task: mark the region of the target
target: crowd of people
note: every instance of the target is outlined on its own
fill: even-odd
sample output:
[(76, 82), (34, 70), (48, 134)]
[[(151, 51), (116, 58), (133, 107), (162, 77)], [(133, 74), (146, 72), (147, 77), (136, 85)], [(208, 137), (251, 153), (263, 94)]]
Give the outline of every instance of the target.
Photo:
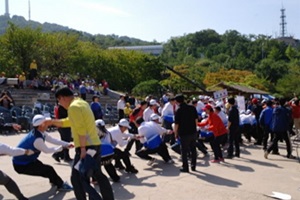
[[(212, 150), (213, 154), (212, 163), (225, 162), (225, 159), (232, 159), (241, 156), (240, 145), (244, 143), (244, 138), (250, 143), (253, 137), (256, 145), (262, 145), (262, 155), (267, 159), (270, 153), (279, 154), (278, 141), (285, 140), (288, 159), (294, 159), (290, 138), (291, 134), (299, 134), (300, 122), (300, 107), (298, 98), (287, 101), (283, 99), (265, 100), (260, 101), (254, 97), (247, 106), (247, 110), (239, 110), (236, 100), (232, 97), (216, 100), (208, 96), (201, 95), (197, 98), (189, 100), (182, 94), (175, 95), (164, 95), (160, 100), (150, 96), (146, 97), (144, 101), (139, 101), (132, 96), (121, 95), (117, 105), (119, 120), (115, 126), (107, 127), (103, 119), (103, 115), (99, 101), (99, 96), (95, 95), (91, 103), (87, 102), (81, 92), (77, 98), (70, 87), (61, 87), (54, 93), (58, 103), (55, 113), (56, 119), (49, 119), (41, 115), (36, 115), (32, 122), (34, 127), (20, 142), (16, 149), (3, 150), (8, 148), (4, 143), (0, 145), (1, 154), (13, 155), (13, 167), (17, 173), (48, 178), (51, 184), (56, 187), (58, 191), (73, 191), (77, 200), (85, 200), (88, 193), (89, 199), (114, 199), (113, 190), (108, 179), (100, 168), (104, 167), (112, 181), (117, 182), (121, 180), (117, 172), (119, 170), (135, 174), (139, 172), (131, 160), (132, 152), (138, 157), (146, 161), (148, 166), (152, 166), (156, 161), (152, 154), (158, 154), (166, 164), (172, 165), (175, 161), (170, 157), (169, 149), (173, 150), (181, 156), (182, 167), (178, 170), (183, 173), (197, 170), (197, 149), (201, 151), (205, 156), (209, 156), (208, 149)], [(38, 158), (41, 152), (51, 154), (56, 161), (73, 162), (71, 172), (71, 185), (61, 179), (53, 167), (42, 163)], [(20, 191), (14, 181), (0, 171), (0, 182), (19, 199), (27, 199)], [(62, 140), (52, 138), (46, 131), (49, 126), (57, 126)], [(69, 152), (71, 148), (75, 148), (75, 157), (71, 158)], [(100, 195), (91, 184), (98, 183), (100, 190)], [(48, 147), (44, 142), (49, 142), (58, 146)], [(14, 124), (13, 127), (17, 129), (18, 125)], [(131, 150), (134, 144), (136, 149)], [(295, 126), (295, 133), (292, 131)]]

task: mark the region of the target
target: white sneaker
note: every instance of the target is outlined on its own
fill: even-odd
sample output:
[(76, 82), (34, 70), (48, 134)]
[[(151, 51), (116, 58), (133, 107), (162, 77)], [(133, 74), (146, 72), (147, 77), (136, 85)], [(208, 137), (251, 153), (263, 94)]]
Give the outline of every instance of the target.
[(153, 164), (155, 164), (153, 163), (157, 160), (154, 158), (152, 158), (152, 159), (148, 161), (147, 165), (150, 166)]
[(264, 158), (267, 159), (268, 159), (268, 154), (269, 154), (266, 150), (264, 153)]

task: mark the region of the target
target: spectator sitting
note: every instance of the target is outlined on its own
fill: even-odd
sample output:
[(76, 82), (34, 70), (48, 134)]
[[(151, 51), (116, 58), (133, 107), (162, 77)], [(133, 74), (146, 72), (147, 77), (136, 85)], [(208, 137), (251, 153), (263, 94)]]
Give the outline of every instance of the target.
[(126, 103), (125, 105), (124, 112), (124, 116), (125, 118), (129, 118), (129, 116), (132, 112), (132, 110), (130, 106), (130, 103)]
[(8, 109), (10, 109), (13, 105), (14, 107), (14, 101), (12, 97), (8, 91), (4, 90), (1, 95), (0, 98), (0, 106), (4, 107)]

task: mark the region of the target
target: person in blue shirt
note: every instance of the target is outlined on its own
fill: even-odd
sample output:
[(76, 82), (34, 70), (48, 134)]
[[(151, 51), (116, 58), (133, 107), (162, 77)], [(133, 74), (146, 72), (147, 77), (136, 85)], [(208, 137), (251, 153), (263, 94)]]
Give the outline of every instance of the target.
[(92, 97), (92, 101), (90, 105), (90, 106), (95, 118), (95, 120), (100, 119), (104, 118), (103, 117), (103, 114), (101, 105), (99, 101), (99, 96), (95, 95)]
[[(271, 135), (271, 141), (273, 138), (273, 134), (271, 130), (271, 124), (272, 120), (273, 108), (272, 109), (273, 102), (269, 100), (267, 101), (266, 102), (266, 107), (261, 113), (259, 119), (259, 124), (263, 129), (263, 149), (266, 150), (267, 150), (267, 146), (270, 133)], [(276, 152), (276, 150), (274, 151), (273, 149), (273, 152)], [(278, 149), (277, 150), (278, 152)]]
[(291, 115), (285, 106), (286, 100), (284, 99), (280, 99), (279, 101), (279, 105), (278, 105), (273, 109), (271, 127), (271, 131), (274, 132), (274, 138), (271, 143), (268, 147), (263, 156), (267, 159), (270, 152), (275, 149), (278, 149), (278, 141), (281, 139), (285, 140), (287, 153), (287, 158), (294, 159), (296, 158), (291, 154), (292, 152), (290, 139), (288, 133), (289, 124), (291, 117)]
[[(4, 187), (19, 200), (27, 200), (29, 199), (25, 197), (20, 190), (17, 184), (14, 180), (1, 170), (0, 171), (0, 185), (6, 186)], [(28, 149), (18, 148), (12, 147), (8, 145), (1, 143), (0, 144), (0, 156), (6, 155), (13, 156), (24, 155), (29, 156), (33, 154), (35, 153), (32, 150)], [(0, 125), (0, 128), (3, 129), (10, 127), (16, 130), (20, 130), (21, 126), (17, 124), (7, 124), (5, 125)]]
[[(57, 187), (57, 191), (69, 191), (74, 189), (67, 183), (63, 181), (52, 166), (42, 163), (38, 158), (41, 152), (48, 153), (52, 153), (56, 152), (61, 151), (65, 148), (70, 148), (75, 147), (71, 144), (51, 137), (51, 136), (45, 132), (47, 130), (48, 126), (46, 119), (43, 115), (37, 114), (39, 115), (35, 115), (32, 121), (33, 128), (20, 142), (17, 147), (20, 148), (33, 150), (35, 153), (29, 156), (23, 155), (13, 157), (13, 166), (16, 172), (20, 174), (25, 174), (35, 176), (40, 176), (49, 179), (50, 183)], [(59, 146), (50, 147), (46, 146), (45, 141)]]

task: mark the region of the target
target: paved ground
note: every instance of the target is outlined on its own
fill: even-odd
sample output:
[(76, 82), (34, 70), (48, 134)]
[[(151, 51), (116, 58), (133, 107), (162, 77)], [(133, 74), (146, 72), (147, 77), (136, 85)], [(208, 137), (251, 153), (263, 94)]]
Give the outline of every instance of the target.
[[(242, 200), (252, 199), (258, 200), (271, 199), (264, 194), (270, 194), (274, 191), (290, 194), (293, 199), (300, 199), (300, 165), (298, 160), (290, 160), (280, 155), (270, 155), (268, 160), (264, 159), (262, 148), (249, 144), (245, 144), (241, 149), (242, 151), (241, 158), (235, 158), (220, 164), (210, 163), (208, 157), (203, 157), (200, 152), (197, 162), (197, 171), (188, 174), (184, 173), (179, 173), (179, 168), (181, 164), (176, 153), (170, 152), (175, 161), (175, 164), (165, 164), (158, 156), (158, 162), (152, 167), (147, 166), (146, 161), (140, 159), (133, 155), (131, 159), (133, 163), (139, 171), (137, 175), (130, 174), (120, 171), (121, 179), (121, 183), (112, 183), (116, 199), (152, 199), (157, 200), (161, 199), (168, 200), (182, 199), (233, 200)], [(47, 179), (18, 174), (12, 169), (11, 158), (7, 156), (2, 156), (0, 168), (15, 180), (25, 195), (34, 200), (44, 200), (48, 199), (59, 200), (75, 200), (73, 192), (64, 193), (64, 192), (57, 193), (53, 187), (52, 189)], [(57, 163), (52, 159), (51, 155), (41, 154), (40, 159), (44, 162), (52, 165), (63, 179), (70, 182), (70, 165), (66, 163)], [(7, 144), (16, 145), (25, 134), (0, 136), (0, 141)], [(0, 199), (14, 199), (14, 197), (2, 186), (0, 186)], [(287, 154), (282, 143), (280, 145), (280, 153), (283, 155)], [(296, 144), (295, 142), (293, 155), (297, 155), (296, 150)], [(58, 137), (57, 133), (53, 131), (52, 135)], [(74, 150), (71, 150), (73, 156)]]

